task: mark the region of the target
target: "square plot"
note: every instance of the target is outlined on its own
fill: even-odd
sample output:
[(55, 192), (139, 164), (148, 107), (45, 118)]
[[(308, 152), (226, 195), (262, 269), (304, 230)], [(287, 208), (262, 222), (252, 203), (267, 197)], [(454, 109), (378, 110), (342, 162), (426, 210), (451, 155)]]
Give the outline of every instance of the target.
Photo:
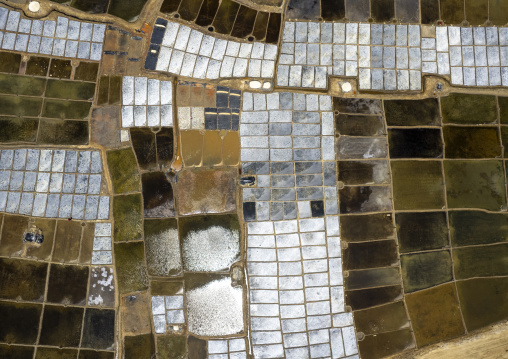
[(115, 331), (115, 310), (88, 308), (86, 310), (84, 322), (83, 336), (81, 344), (81, 347), (111, 350), (114, 348)]
[(181, 324), (185, 323), (185, 319), (184, 312), (183, 310), (168, 310), (166, 313), (166, 320), (168, 324)]
[[(20, 255), (23, 251), (24, 244), (21, 239), (25, 230), (28, 228), (28, 217), (8, 215), (4, 217), (4, 223), (2, 233), (2, 244), (0, 247), (0, 255), (5, 256)], [(7, 192), (0, 192), (0, 194), (4, 194), (2, 201), (4, 207), (7, 196)]]
[(444, 139), (446, 147), (446, 158), (495, 158), (501, 156), (501, 150), (497, 127), (471, 127), (445, 126), (443, 130)]
[(392, 303), (381, 306), (360, 311), (355, 313), (355, 326), (358, 331), (368, 335), (374, 335), (382, 332), (386, 332), (396, 330), (409, 324), (404, 304), (401, 300), (398, 302)]
[(113, 273), (113, 269), (108, 267), (94, 266), (90, 272), (90, 283), (88, 297), (88, 305), (93, 305), (109, 307), (113, 307), (115, 304), (115, 285)]
[(438, 129), (389, 129), (388, 134), (390, 158), (441, 158), (443, 154), (443, 146), (441, 136), (441, 131)]
[(179, 225), (180, 229), (180, 241), (183, 255), (184, 269), (190, 271), (217, 271), (227, 269), (240, 258), (240, 242), (239, 223), (236, 215), (222, 215), (220, 216), (203, 216), (182, 218)]
[(403, 213), (397, 213), (395, 217), (398, 239), (399, 249), (401, 253), (426, 250), (437, 249), (445, 247), (449, 244), (446, 216), (446, 212), (407, 212)]
[(8, 357), (15, 358), (33, 358), (34, 351), (35, 347), (17, 346), (11, 346), (6, 344), (2, 344), (1, 346), (0, 344), (0, 357), (5, 358), (10, 358)]
[(177, 196), (180, 200), (179, 211), (180, 215), (185, 215), (205, 213), (223, 213), (233, 211), (236, 207), (234, 192), (235, 185), (234, 176), (230, 170), (219, 170), (198, 169), (194, 170), (186, 170), (182, 171), (180, 176)]
[(115, 260), (117, 271), (116, 273), (118, 280), (117, 280), (121, 294), (148, 289), (148, 278), (145, 260), (145, 250), (142, 242), (130, 242), (128, 243), (115, 244), (114, 249)]
[(393, 179), (393, 193), (394, 205), (396, 210), (418, 209), (441, 209), (444, 205), (444, 200), (442, 170), (440, 161), (428, 161), (424, 162), (410, 161), (391, 162), (392, 177)]
[(141, 358), (148, 355), (148, 358), (155, 354), (155, 350), (154, 337), (151, 333), (147, 334), (132, 336), (125, 336), (125, 358)]
[(357, 187), (344, 187), (343, 189), (339, 190), (340, 206), (341, 213), (353, 213), (372, 212), (391, 211), (391, 191), (389, 186), (359, 186)]
[(206, 130), (215, 130), (217, 129), (217, 125), (218, 113), (217, 108), (205, 108), (205, 121), (204, 125)]
[[(457, 337), (465, 332), (461, 317), (456, 289), (454, 284), (448, 284), (406, 296), (406, 302), (412, 323), (417, 344), (421, 346), (443, 341)], [(438, 307), (435, 303), (439, 303)]]
[(15, 344), (28, 344), (32, 345), (36, 344), (38, 332), (40, 317), (42, 310), (42, 305), (38, 304), (26, 304), (16, 303), (0, 302), (0, 320), (2, 324), (0, 327), (0, 341)]
[[(368, 0), (346, 0), (346, 17), (353, 21), (367, 21), (370, 15), (370, 8)], [(382, 27), (381, 30), (382, 32)]]
[(487, 213), (483, 211), (454, 211), (450, 213), (450, 228), (454, 228), (451, 232), (451, 242), (453, 246), (460, 246), (495, 243), (503, 241), (503, 231), (508, 219), (506, 215), (502, 213)]
[(383, 240), (381, 241), (353, 242), (348, 244), (348, 248), (344, 250), (343, 258), (344, 268), (346, 270), (363, 269), (389, 266), (397, 262), (397, 245), (395, 240)]
[[(4, 258), (0, 260), (0, 298), (13, 300), (18, 298), (29, 301), (43, 301), (48, 265), (44, 263), (14, 259)], [(6, 219), (5, 224), (7, 225), (16, 223), (8, 222)], [(15, 238), (21, 242), (21, 236)], [(5, 239), (8, 235), (4, 232)]]
[[(457, 283), (461, 308), (463, 312), (466, 325), (468, 330), (474, 330), (485, 326), (497, 321), (497, 318), (506, 314), (505, 302), (502, 293), (505, 293), (508, 284), (506, 278), (478, 278), (468, 281), (462, 281)], [(477, 293), (481, 293), (480, 297)]]
[(170, 335), (166, 336), (157, 336), (157, 350), (163, 358), (170, 358), (172, 355), (176, 358), (184, 358), (186, 355), (186, 344), (185, 342), (187, 337), (183, 335)]
[(77, 347), (79, 344), (81, 335), (82, 321), (84, 312), (84, 308), (56, 306), (45, 305), (39, 344), (46, 345), (70, 347)]
[(113, 256), (111, 252), (112, 251), (93, 251), (92, 254), (92, 264), (113, 264)]
[(204, 276), (200, 274), (195, 275), (187, 275), (185, 278), (186, 286), (188, 330), (192, 333), (199, 335), (210, 336), (219, 336), (236, 334), (244, 331), (243, 311), (243, 289), (240, 287), (233, 287), (229, 276), (213, 275)]
[[(448, 250), (439, 251), (402, 255), (400, 259), (401, 265), (402, 278), (405, 292), (407, 293), (431, 287), (453, 280), (452, 273), (452, 263), (450, 253)], [(425, 272), (425, 276), (420, 275)]]
[(497, 122), (497, 113), (496, 96), (480, 95), (458, 94), (450, 94), (450, 95), (441, 99), (442, 114), (443, 118), (443, 123), (466, 124), (489, 124)]
[(132, 195), (122, 196), (116, 197), (113, 203), (113, 207), (114, 217), (118, 220), (115, 221), (114, 232), (115, 241), (124, 241), (141, 239), (142, 234), (142, 200), (140, 194), (134, 194)]
[(429, 98), (430, 99), (416, 100), (394, 100), (384, 101), (384, 106), (386, 119), (388, 126), (422, 126), (426, 125), (431, 126), (440, 125), (440, 117), (439, 104), (437, 99)]
[(58, 222), (57, 231), (55, 238), (56, 243), (54, 252), (53, 253), (53, 261), (72, 262), (78, 259), (81, 243), (82, 227), (79, 221), (71, 221), (65, 220)]
[(350, 242), (391, 238), (395, 236), (392, 214), (381, 213), (379, 214), (349, 216), (340, 216), (341, 239)]
[(312, 217), (323, 217), (324, 215), (324, 202), (321, 200), (317, 201), (312, 201), (310, 202)]
[(177, 226), (175, 219), (153, 219), (149, 220), (145, 220), (144, 225), (146, 256), (148, 273), (157, 276), (165, 276), (177, 274), (181, 271), (181, 262)]
[(347, 185), (388, 184), (390, 181), (390, 177), (388, 165), (388, 161), (382, 160), (375, 160), (371, 161), (338, 161), (338, 181), (340, 181)]
[(88, 267), (53, 264), (51, 267), (48, 285), (47, 302), (66, 304), (83, 305), (85, 304), (88, 281), (89, 271)]
[(367, 157), (370, 158), (385, 158), (387, 155), (387, 144), (385, 138), (352, 137), (341, 136), (337, 144), (337, 159), (363, 159)]
[(506, 243), (502, 243), (497, 245), (491, 246), (457, 248), (453, 253), (454, 265), (454, 273), (456, 279), (466, 279), (479, 277), (496, 276), (501, 276), (506, 274), (507, 270), (505, 260), (508, 250)]
[(505, 187), (502, 161), (493, 160), (481, 161), (454, 160), (452, 161), (445, 161), (444, 166), (448, 204), (449, 208), (477, 208), (495, 211), (505, 210), (506, 206)]
[(256, 203), (254, 202), (244, 202), (243, 205), (243, 216), (245, 221), (255, 221), (256, 219)]

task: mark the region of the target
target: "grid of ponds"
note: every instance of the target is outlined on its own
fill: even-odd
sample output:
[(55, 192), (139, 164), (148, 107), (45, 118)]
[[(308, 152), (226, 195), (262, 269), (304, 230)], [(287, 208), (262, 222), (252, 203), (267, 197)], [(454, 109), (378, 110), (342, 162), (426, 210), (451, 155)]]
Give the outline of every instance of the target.
[(239, 3), (232, 0), (162, 1), (159, 8), (143, 10), (144, 0), (122, 5), (117, 0), (88, 2), (77, 0), (64, 4), (42, 2), (38, 16), (22, 4), (0, 6), (0, 145), (0, 329), (0, 356), (39, 359), (60, 357), (77, 359), (100, 358), (238, 359), (249, 358), (380, 358), (458, 338), (506, 319), (508, 283), (506, 228), (508, 220), (505, 151), (508, 142), (507, 41), (508, 8), (501, 2), (450, 0), (343, 0), (301, 1), (255, 0)]

